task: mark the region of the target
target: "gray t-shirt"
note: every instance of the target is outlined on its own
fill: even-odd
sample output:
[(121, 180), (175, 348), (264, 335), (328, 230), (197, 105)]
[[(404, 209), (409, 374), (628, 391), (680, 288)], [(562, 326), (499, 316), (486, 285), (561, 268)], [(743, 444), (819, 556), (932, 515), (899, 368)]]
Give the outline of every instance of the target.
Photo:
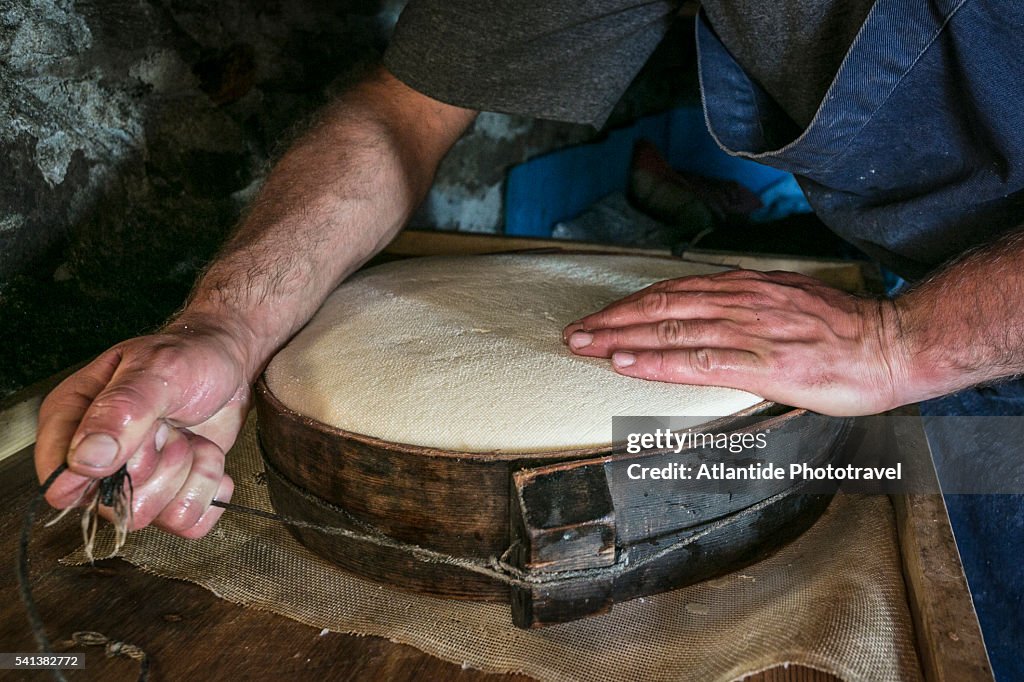
[[(519, 114), (600, 126), (679, 13), (679, 1), (589, 0), (578, 2), (447, 0), (411, 0), (402, 14), (383, 61), (400, 80), (436, 99), (468, 108)], [(706, 0), (703, 4), (708, 20), (735, 58), (801, 128), (809, 123), (874, 0), (788, 0), (767, 4), (750, 0)]]

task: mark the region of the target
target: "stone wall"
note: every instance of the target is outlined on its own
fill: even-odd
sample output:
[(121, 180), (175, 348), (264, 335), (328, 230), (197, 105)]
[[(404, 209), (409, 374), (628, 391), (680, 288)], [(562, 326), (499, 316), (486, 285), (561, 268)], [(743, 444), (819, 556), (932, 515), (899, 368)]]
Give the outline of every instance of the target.
[[(270, 0), (0, 0), (0, 259), (0, 396), (98, 352), (110, 343), (155, 327), (181, 304), (193, 279), (217, 248), (264, 177), (274, 157), (305, 125), (319, 107), (378, 59), (405, 0), (362, 1)], [(504, 174), (508, 167), (538, 153), (594, 137), (590, 128), (485, 113), (444, 162), (431, 194), (412, 222), (417, 226), (487, 232), (501, 231)], [(618, 121), (663, 99), (664, 86), (640, 86), (617, 113)]]
[(352, 74), (376, 60), (400, 8), (400, 3), (224, 0), (212, 3), (199, 0), (0, 0), (0, 243), (0, 394), (93, 354), (115, 340), (154, 326), (180, 305), (195, 274), (210, 257), (261, 180), (276, 147)]

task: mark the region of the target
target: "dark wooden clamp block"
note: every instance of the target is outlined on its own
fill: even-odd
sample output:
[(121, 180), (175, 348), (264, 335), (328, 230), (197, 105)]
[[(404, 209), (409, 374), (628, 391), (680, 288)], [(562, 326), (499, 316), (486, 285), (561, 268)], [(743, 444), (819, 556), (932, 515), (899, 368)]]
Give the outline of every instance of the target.
[[(616, 533), (614, 504), (603, 465), (578, 466), (571, 462), (556, 466), (553, 472), (525, 469), (513, 474), (511, 522), (512, 534), (510, 561), (530, 578), (539, 581), (528, 587), (516, 586), (512, 588), (511, 602), (513, 621), (520, 627), (526, 628), (567, 621), (608, 611), (612, 607), (612, 577), (592, 577), (567, 583), (556, 580), (565, 572), (610, 567), (616, 563)], [(553, 578), (555, 582), (545, 584), (544, 578)]]
[[(627, 474), (632, 464), (659, 469), (682, 463), (695, 468), (715, 453), (699, 450), (679, 452), (661, 451), (628, 455), (621, 453), (524, 468), (514, 472), (511, 479), (510, 548), (506, 558), (518, 583), (511, 588), (512, 618), (519, 627), (536, 628), (609, 612), (613, 603), (680, 587), (747, 565), (800, 534), (815, 521), (829, 502), (829, 494), (811, 494), (807, 486), (786, 480), (757, 482), (739, 480), (711, 489), (689, 481), (637, 480)], [(772, 447), (765, 457), (780, 464), (799, 460), (818, 466), (835, 460), (850, 428), (850, 421), (803, 413), (799, 418), (771, 419), (746, 428), (772, 430)]]

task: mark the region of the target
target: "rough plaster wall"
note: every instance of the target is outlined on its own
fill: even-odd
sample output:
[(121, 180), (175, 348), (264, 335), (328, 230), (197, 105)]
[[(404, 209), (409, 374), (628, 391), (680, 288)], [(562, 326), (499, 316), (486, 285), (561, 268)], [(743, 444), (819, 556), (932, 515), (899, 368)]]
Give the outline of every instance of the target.
[[(0, 0), (0, 251), (0, 395), (80, 361), (116, 341), (156, 326), (181, 304), (196, 274), (212, 255), (267, 172), (271, 158), (320, 105), (378, 57), (405, 0), (78, 0)], [(429, 197), (412, 222), (417, 226), (492, 232), (502, 228), (504, 176), (509, 167), (539, 153), (594, 137), (590, 128), (485, 113), (444, 162)], [(652, 102), (643, 86), (620, 107), (619, 120), (629, 117), (639, 101)]]
[[(197, 0), (107, 0), (101, 3), (64, 0), (0, 0), (0, 112), (7, 124), (0, 131), (0, 233), (0, 282), (23, 271), (56, 245), (71, 244), (64, 274), (87, 280), (142, 256), (138, 253), (157, 247), (170, 270), (193, 271), (219, 240), (265, 172), (268, 158), (286, 129), (307, 118), (324, 99), (330, 83), (355, 66), (373, 61), (404, 3), (233, 0), (211, 4)], [(439, 171), (437, 185), (415, 221), (422, 226), (495, 232), (501, 228), (502, 179), (507, 167), (541, 151), (585, 139), (594, 133), (587, 127), (532, 122), (522, 118), (485, 113)], [(98, 240), (109, 250), (101, 268), (93, 265)], [(104, 288), (105, 282), (93, 281), (85, 286)]]
[(210, 258), (266, 171), (272, 154), (349, 76), (377, 60), (402, 3), (302, 0), (0, 0), (0, 243), (0, 394), (89, 356), (112, 342), (156, 325), (179, 306), (199, 268)]
[[(0, 280), (18, 272), (62, 240), (72, 240), (71, 274), (86, 267), (97, 238), (107, 241), (113, 257), (138, 258), (142, 244), (115, 246), (111, 243), (138, 227), (149, 232), (145, 246), (160, 246), (157, 232), (179, 236), (164, 257), (182, 263), (201, 258), (237, 212), (239, 202), (232, 195), (256, 180), (276, 139), (295, 121), (307, 116), (323, 99), (324, 89), (336, 76), (379, 51), (394, 13), (370, 3), (256, 2), (237, 0), (216, 3), (113, 0), (74, 3), (69, 0), (2, 0), (0, 8), (0, 113), (8, 124), (0, 128), (0, 154), (5, 160), (0, 176)], [(200, 237), (179, 256), (184, 237)]]

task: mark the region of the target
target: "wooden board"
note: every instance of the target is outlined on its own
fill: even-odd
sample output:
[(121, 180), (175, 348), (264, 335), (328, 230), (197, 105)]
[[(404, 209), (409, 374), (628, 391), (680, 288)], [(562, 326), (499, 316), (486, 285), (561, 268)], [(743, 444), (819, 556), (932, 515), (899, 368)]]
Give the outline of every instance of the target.
[[(157, 577), (120, 560), (102, 560), (94, 566), (62, 567), (57, 560), (81, 544), (81, 533), (76, 523), (64, 523), (47, 531), (37, 527), (30, 554), (33, 593), (56, 652), (86, 652), (86, 670), (66, 672), (69, 680), (134, 680), (139, 666), (132, 660), (105, 658), (102, 649), (65, 644), (74, 631), (92, 630), (142, 647), (152, 659), (151, 681), (206, 680), (442, 680), (458, 682), (505, 680), (526, 682), (531, 678), (519, 675), (492, 675), (459, 667), (409, 647), (375, 637), (360, 637), (329, 633), (322, 636), (319, 630), (274, 614), (233, 604), (194, 584)], [(0, 464), (0, 551), (11, 568), (24, 510), (37, 486), (29, 446)], [(0, 571), (0, 652), (35, 653), (36, 649), (18, 593), (13, 570)], [(0, 670), (0, 680), (48, 679), (44, 673), (23, 674)]]
[[(989, 680), (993, 675), (966, 578), (963, 571), (944, 500), (941, 494), (908, 494), (892, 496), (911, 614), (917, 634), (918, 651), (926, 679), (935, 682), (955, 682), (961, 680)], [(899, 419), (892, 420), (891, 431), (873, 436), (890, 439), (885, 447), (898, 450), (901, 461), (916, 462), (925, 470), (915, 476), (928, 476), (933, 490), (940, 490), (922, 424), (914, 409), (903, 408)]]
[[(698, 463), (711, 453), (703, 450), (635, 455), (624, 454), (625, 443), (598, 448), (525, 454), (455, 452), (388, 442), (335, 428), (286, 408), (260, 379), (255, 392), (261, 450), (266, 464), (268, 490), (276, 511), (285, 516), (328, 527), (341, 527), (480, 563), (512, 551), (513, 562), (543, 584), (510, 591), (507, 582), (448, 563), (423, 563), (406, 550), (302, 527), (291, 528), (294, 535), (314, 552), (361, 576), (400, 588), (444, 597), (512, 602), (514, 622), (523, 627), (538, 627), (602, 613), (617, 602), (666, 591), (743, 567), (799, 535), (826, 509), (828, 498), (802, 494), (788, 481), (754, 485), (738, 481), (723, 494), (694, 493), (688, 505), (671, 504), (665, 497), (671, 489), (661, 486), (650, 496), (622, 474), (631, 461), (657, 467), (668, 460)], [(755, 457), (787, 467), (790, 460), (824, 464), (836, 461), (850, 422), (787, 409), (761, 421), (741, 416), (719, 419), (695, 430), (715, 433), (772, 430), (771, 447)], [(581, 516), (571, 529), (563, 525), (574, 499)], [(569, 580), (553, 574), (571, 570), (585, 571)], [(678, 550), (664, 555), (657, 548), (679, 542)], [(543, 528), (544, 518), (559, 518), (556, 529)], [(594, 482), (594, 489), (583, 495), (585, 480)], [(616, 550), (623, 552), (621, 567), (616, 558)]]
[(596, 577), (514, 588), (512, 601), (513, 619), (520, 627), (539, 627), (609, 611), (613, 604), (687, 585), (756, 561), (805, 531), (827, 507), (831, 496), (812, 494), (790, 481), (724, 481), (710, 492), (707, 485), (680, 481), (654, 484), (630, 478), (626, 472), (633, 466), (657, 469), (682, 464), (696, 470), (702, 462), (736, 462), (744, 465), (765, 461), (784, 468), (794, 461), (818, 467), (841, 461), (852, 420), (826, 417), (801, 410), (789, 410), (773, 416), (725, 420), (696, 429), (709, 432), (772, 433), (768, 449), (733, 454), (709, 448), (618, 453), (521, 469), (512, 474), (512, 560), (530, 576), (556, 579), (566, 571), (586, 571)]
[[(95, 566), (63, 567), (56, 561), (81, 543), (76, 524), (62, 524), (59, 528), (38, 532), (32, 546), (32, 585), (44, 620), (59, 652), (81, 649), (61, 644), (73, 631), (91, 629), (143, 646), (154, 660), (153, 680), (245, 678), (255, 680), (301, 679), (317, 676), (327, 679), (447, 680), (471, 682), (486, 680), (529, 680), (525, 676), (487, 674), (454, 666), (409, 647), (378, 638), (328, 634), (273, 614), (234, 605), (197, 586), (148, 574), (120, 560), (99, 561)], [(928, 682), (989, 680), (993, 677), (941, 495), (892, 496), (919, 654)], [(24, 509), (36, 487), (31, 447), (26, 447), (0, 464), (0, 553), (13, 558)], [(12, 571), (0, 571), (0, 650), (11, 652), (35, 651)], [(105, 659), (99, 651), (88, 651), (86, 673), (70, 673), (69, 679), (131, 679), (137, 668), (132, 661)], [(834, 682), (833, 676), (800, 666), (779, 667), (748, 677), (749, 682)], [(0, 679), (18, 679), (2, 672)]]
[[(385, 248), (384, 253), (394, 257), (479, 254), (512, 251), (539, 250), (588, 251), (634, 255), (671, 256), (669, 249), (653, 249), (626, 247), (606, 244), (551, 239), (508, 237), (497, 235), (415, 230), (404, 230)], [(764, 270), (786, 270), (812, 276), (840, 289), (853, 292), (866, 290), (875, 276), (869, 264), (841, 260), (808, 258), (784, 255), (756, 254), (692, 249), (682, 252), (681, 258), (719, 265)]]
[(46, 394), (73, 372), (82, 367), (86, 363), (80, 363), (57, 374), (35, 383), (18, 392), (0, 401), (0, 461), (35, 443), (38, 411)]
[[(153, 660), (152, 680), (205, 679), (384, 679), (397, 681), (427, 679), (465, 681), (530, 679), (513, 675), (497, 676), (460, 668), (403, 645), (377, 638), (327, 634), (276, 615), (231, 604), (192, 584), (158, 578), (119, 560), (99, 561), (95, 567), (63, 567), (55, 562), (81, 542), (73, 523), (40, 534), (32, 549), (32, 585), (52, 638), (58, 644), (75, 630), (92, 629), (144, 646)], [(918, 650), (928, 682), (991, 680), (991, 671), (942, 496), (892, 496)], [(12, 558), (23, 511), (36, 485), (30, 447), (14, 448), (6, 430), (0, 430), (0, 452), (14, 452), (0, 467), (0, 553)], [(11, 571), (0, 572), (0, 651), (31, 652), (35, 650)], [(132, 679), (138, 667), (131, 661), (104, 658), (98, 651), (89, 651), (87, 672), (70, 674), (69, 679)], [(778, 667), (746, 678), (751, 682), (833, 682), (835, 677), (803, 666)], [(473, 235), (476, 253), (548, 247), (551, 240), (507, 240)], [(430, 232), (404, 255), (423, 255), (423, 240), (439, 254), (466, 253), (467, 238), (457, 234), (442, 240)], [(18, 419), (7, 413), (9, 423), (17, 424), (16, 434), (35, 431), (33, 410), (23, 409)], [(4, 405), (40, 403), (44, 390), (26, 390), (5, 401)], [(760, 255), (744, 255), (748, 268), (773, 269)], [(782, 268), (811, 274), (804, 266), (801, 258)], [(398, 248), (410, 246), (405, 233), (396, 242)], [(0, 679), (17, 678), (0, 671)], [(835, 264), (819, 263), (826, 271)]]

